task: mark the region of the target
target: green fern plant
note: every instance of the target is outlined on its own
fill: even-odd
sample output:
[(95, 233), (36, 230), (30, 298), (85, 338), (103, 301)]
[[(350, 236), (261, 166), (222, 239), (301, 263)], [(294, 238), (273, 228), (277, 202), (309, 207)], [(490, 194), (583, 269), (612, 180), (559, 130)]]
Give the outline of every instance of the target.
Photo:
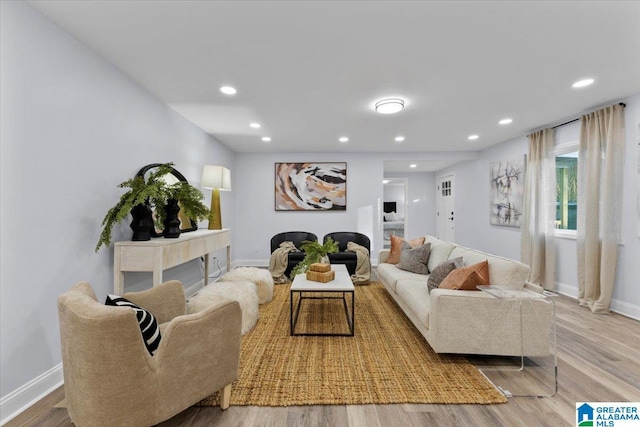
[[(208, 218), (209, 214), (209, 209), (201, 202), (205, 199), (203, 193), (183, 180), (166, 187), (166, 198), (162, 204), (164, 207), (167, 199), (172, 198), (178, 201), (181, 211), (185, 213), (187, 217), (198, 221)], [(167, 214), (164, 209), (156, 209), (156, 226), (161, 229)]]
[(336, 253), (339, 249), (338, 243), (329, 237), (323, 245), (316, 241), (303, 241), (300, 247), (305, 253), (305, 258), (293, 268), (290, 274), (290, 279), (293, 280), (297, 274), (302, 274), (307, 272), (311, 264), (319, 262), (324, 257), (331, 253)]
[(122, 195), (116, 205), (109, 209), (102, 222), (102, 230), (95, 249), (96, 253), (102, 246), (108, 247), (111, 242), (113, 226), (125, 219), (136, 205), (148, 203), (157, 207), (155, 222), (157, 227), (161, 229), (166, 215), (163, 208), (170, 197), (178, 200), (181, 208), (188, 217), (198, 221), (208, 217), (209, 210), (202, 202), (204, 196), (200, 191), (186, 182), (181, 181), (175, 184), (169, 185), (162, 177), (173, 170), (173, 163), (171, 162), (159, 166), (145, 178), (140, 175), (120, 183), (117, 187), (130, 189)]

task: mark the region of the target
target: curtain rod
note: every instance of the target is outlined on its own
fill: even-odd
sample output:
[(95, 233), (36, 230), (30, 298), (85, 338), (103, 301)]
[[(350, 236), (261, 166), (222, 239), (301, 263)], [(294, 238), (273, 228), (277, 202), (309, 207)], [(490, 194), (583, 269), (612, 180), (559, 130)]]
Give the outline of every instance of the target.
[[(580, 120), (580, 118), (576, 118), (576, 119), (571, 120), (558, 125), (552, 127), (551, 129), (555, 129), (559, 127), (564, 126), (566, 125)], [(626, 106), (626, 104), (624, 103), (620, 103), (617, 105), (621, 105), (624, 109)]]

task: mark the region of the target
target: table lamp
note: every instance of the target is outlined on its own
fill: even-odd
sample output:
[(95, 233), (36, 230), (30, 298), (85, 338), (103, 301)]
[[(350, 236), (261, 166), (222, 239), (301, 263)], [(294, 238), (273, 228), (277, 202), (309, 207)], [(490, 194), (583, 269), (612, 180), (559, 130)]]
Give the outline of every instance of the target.
[(208, 230), (218, 230), (222, 229), (220, 202), (220, 191), (231, 191), (231, 179), (229, 169), (222, 166), (217, 166), (205, 165), (202, 176), (202, 182), (201, 184), (203, 188), (212, 189), (211, 203)]

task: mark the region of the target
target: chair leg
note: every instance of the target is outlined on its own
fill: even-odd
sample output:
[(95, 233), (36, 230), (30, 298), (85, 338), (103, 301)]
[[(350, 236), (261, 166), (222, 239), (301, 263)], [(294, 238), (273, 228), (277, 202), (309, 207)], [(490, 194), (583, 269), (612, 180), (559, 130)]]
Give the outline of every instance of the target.
[(230, 405), (230, 397), (232, 384), (228, 384), (221, 389), (219, 393), (220, 397), (220, 406), (222, 410), (227, 410)]

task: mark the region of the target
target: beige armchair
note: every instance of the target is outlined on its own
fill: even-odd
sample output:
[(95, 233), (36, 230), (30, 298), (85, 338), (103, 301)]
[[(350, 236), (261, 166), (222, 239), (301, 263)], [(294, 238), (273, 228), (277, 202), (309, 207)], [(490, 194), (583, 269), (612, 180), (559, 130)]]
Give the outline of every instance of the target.
[(159, 322), (162, 338), (154, 357), (146, 349), (134, 311), (125, 307), (106, 306), (98, 302), (89, 283), (80, 282), (58, 298), (65, 394), (70, 418), (77, 426), (145, 426), (154, 425), (168, 419), (220, 389), (220, 406), (225, 410), (229, 405), (231, 383), (237, 379), (240, 353), (241, 310), (237, 302), (222, 302), (197, 313), (186, 315), (185, 296), (182, 284), (177, 281), (169, 281), (146, 291), (123, 294), (126, 298), (151, 312)]

